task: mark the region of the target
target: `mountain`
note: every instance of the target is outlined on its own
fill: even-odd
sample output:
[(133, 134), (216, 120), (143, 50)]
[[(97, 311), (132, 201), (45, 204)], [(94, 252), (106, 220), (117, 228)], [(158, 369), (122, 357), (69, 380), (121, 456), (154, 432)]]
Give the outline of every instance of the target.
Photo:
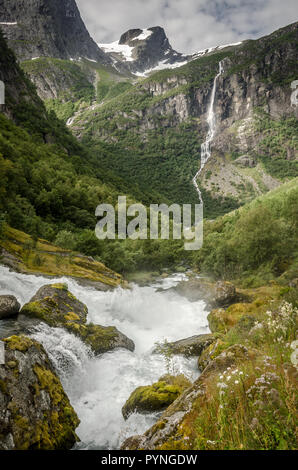
[[(94, 229), (96, 224), (95, 209), (99, 203), (109, 201), (113, 204), (117, 204), (119, 194), (126, 194), (131, 201), (141, 201), (148, 205), (152, 200), (161, 202), (161, 196), (153, 191), (147, 192), (145, 188), (140, 188), (137, 184), (126, 181), (101, 164), (102, 157), (116, 158), (117, 149), (113, 146), (104, 144), (97, 148), (96, 153), (91, 153), (72, 135), (63, 122), (57, 119), (55, 112), (48, 112), (43, 102), (37, 95), (35, 87), (24, 73), (0, 31), (0, 78), (6, 85), (6, 104), (0, 106), (0, 171), (1, 177), (0, 200), (0, 231), (4, 219), (15, 228), (36, 236), (52, 241), (62, 232), (62, 237), (73, 237), (76, 232), (81, 241), (81, 251), (86, 252), (85, 242), (96, 251), (92, 254), (99, 254), (101, 243), (95, 238)], [(112, 258), (113, 247), (107, 243), (108, 256)], [(125, 260), (119, 257), (118, 266), (122, 271)]]
[(127, 152), (127, 158), (105, 161), (105, 164), (126, 178), (132, 178), (139, 183), (146, 181), (148, 185), (163, 194), (166, 198), (178, 203), (194, 203), (198, 201), (198, 196), (192, 180), (200, 165), (201, 145), (205, 140), (208, 133), (208, 116), (215, 78), (219, 72), (219, 63), (222, 63), (222, 73), (218, 76), (214, 93), (213, 116), (215, 120), (215, 132), (211, 143), (212, 153), (197, 181), (203, 195), (206, 216), (213, 217), (230, 210), (279, 185), (282, 181), (297, 176), (297, 108), (291, 104), (292, 84), (298, 75), (297, 62), (297, 48), (298, 22), (257, 40), (252, 40), (236, 45), (214, 49), (178, 68), (158, 71), (139, 81), (115, 99), (111, 96), (102, 97), (99, 103), (78, 112), (72, 121), (71, 128), (74, 134), (95, 151), (99, 142), (113, 143)]
[(124, 64), (129, 71), (136, 75), (143, 76), (155, 70), (166, 68), (173, 68), (178, 67), (188, 62), (193, 57), (176, 52), (171, 46), (163, 28), (158, 26), (145, 29), (131, 29), (121, 35), (120, 40), (109, 44), (98, 44), (100, 48), (104, 50), (111, 58), (114, 62), (115, 67), (117, 67), (117, 63)]
[(63, 59), (78, 59), (84, 57), (105, 64), (109, 64), (110, 60), (91, 38), (83, 22), (76, 4), (75, 0), (0, 0), (0, 26), (4, 33), (7, 39), (9, 47), (13, 49), (18, 59), (21, 61), (38, 57), (51, 57)]
[(159, 26), (143, 29), (131, 29), (121, 35), (120, 40), (112, 43), (98, 45), (112, 60), (115, 68), (124, 73), (127, 69), (133, 74), (141, 77), (145, 77), (154, 72), (165, 69), (174, 69), (205, 55), (240, 45), (240, 42), (212, 47), (202, 50), (190, 55), (183, 54), (176, 51), (171, 46), (163, 28)]

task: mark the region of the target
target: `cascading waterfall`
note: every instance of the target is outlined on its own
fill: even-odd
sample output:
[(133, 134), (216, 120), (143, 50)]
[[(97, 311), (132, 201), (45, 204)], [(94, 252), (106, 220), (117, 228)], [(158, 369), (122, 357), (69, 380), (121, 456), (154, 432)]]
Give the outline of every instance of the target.
[[(0, 265), (0, 294), (11, 294), (16, 296), (23, 306), (40, 287), (51, 282), (66, 282), (71, 292), (89, 307), (88, 321), (105, 326), (114, 325), (135, 342), (136, 348), (134, 353), (124, 349), (117, 350), (95, 357), (84, 343), (78, 338), (61, 328), (52, 328), (43, 323), (31, 327), (30, 334), (45, 347), (59, 375), (65, 390), (81, 421), (77, 433), (81, 440), (78, 449), (118, 449), (122, 441), (129, 436), (143, 433), (156, 421), (158, 414), (154, 413), (146, 415), (133, 413), (126, 422), (122, 416), (121, 409), (131, 393), (136, 387), (152, 383), (168, 372), (165, 359), (160, 355), (151, 353), (156, 342), (161, 342), (165, 339), (171, 341), (209, 332), (207, 317), (204, 301), (191, 302), (168, 289), (187, 277), (183, 274), (176, 274), (146, 287), (132, 286), (131, 290), (119, 288), (109, 292), (101, 292), (89, 287), (82, 287), (72, 279), (64, 278), (50, 280), (41, 276), (27, 275), (12, 272)], [(173, 359), (172, 368), (174, 373), (183, 373), (193, 380), (199, 375), (196, 359), (188, 359), (178, 356)], [(1, 320), (0, 325), (0, 337), (6, 337), (18, 331), (17, 322)]]
[(213, 140), (215, 134), (216, 126), (216, 117), (214, 111), (214, 105), (217, 87), (217, 82), (220, 75), (224, 72), (223, 65), (223, 61), (219, 61), (219, 71), (214, 80), (213, 85), (207, 116), (207, 121), (209, 129), (206, 138), (205, 142), (201, 145), (201, 162), (200, 167), (193, 179), (193, 183), (198, 194), (199, 195), (200, 203), (203, 204), (202, 195), (197, 183), (197, 179), (200, 175), (205, 165), (211, 156), (211, 144)]

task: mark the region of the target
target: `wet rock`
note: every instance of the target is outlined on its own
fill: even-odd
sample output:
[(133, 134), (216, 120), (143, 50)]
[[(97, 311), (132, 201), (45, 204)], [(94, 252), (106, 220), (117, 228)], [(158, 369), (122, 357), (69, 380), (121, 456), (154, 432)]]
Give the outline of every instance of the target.
[(191, 382), (183, 375), (175, 376), (167, 375), (160, 378), (159, 381), (151, 385), (138, 387), (131, 395), (125, 404), (122, 409), (122, 414), (126, 420), (133, 412), (146, 413), (163, 410), (176, 400), (179, 395), (187, 388), (191, 387)]
[(117, 328), (112, 326), (106, 327), (87, 323), (87, 318), (88, 310), (85, 304), (79, 301), (68, 289), (67, 284), (52, 284), (41, 287), (28, 303), (23, 306), (21, 310), (21, 320), (24, 318), (30, 318), (45, 322), (52, 327), (61, 327), (66, 329), (79, 337), (87, 344), (91, 347), (95, 354), (100, 354), (118, 348), (125, 348), (131, 351), (135, 350), (133, 341), (117, 330)]
[(5, 318), (9, 318), (14, 316), (17, 315), (20, 309), (20, 305), (16, 298), (14, 296), (10, 295), (0, 295), (0, 320)]
[(226, 307), (237, 301), (239, 299), (239, 295), (231, 282), (219, 281), (215, 284), (205, 279), (200, 279), (196, 278), (194, 279), (190, 279), (186, 281), (182, 281), (175, 287), (171, 289), (185, 297), (192, 302), (203, 300), (207, 303), (208, 306), (212, 308), (217, 307)]
[(197, 335), (184, 339), (160, 345), (154, 351), (155, 353), (162, 352), (168, 352), (172, 354), (182, 355), (188, 357), (195, 356), (199, 356), (205, 348), (215, 341), (216, 337), (212, 334), (200, 334), (202, 335)]
[(78, 439), (75, 433), (79, 420), (68, 399), (43, 347), (35, 341), (25, 336), (13, 336), (4, 340), (5, 350), (5, 364), (0, 365), (0, 450), (48, 450), (71, 449)]

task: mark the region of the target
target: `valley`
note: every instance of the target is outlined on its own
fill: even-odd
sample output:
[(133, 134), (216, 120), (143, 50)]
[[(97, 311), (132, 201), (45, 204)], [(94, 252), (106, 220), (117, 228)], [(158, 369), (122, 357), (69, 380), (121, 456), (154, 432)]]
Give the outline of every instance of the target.
[[(265, 36), (212, 47), (193, 53), (176, 52), (161, 26), (129, 29), (113, 42), (96, 42), (89, 34), (75, 0), (30, 0), (22, 2), (1, 0), (0, 5), (0, 79), (5, 85), (5, 104), (0, 105), (0, 340), (4, 353), (4, 363), (0, 365), (0, 450), (240, 450), (293, 450), (297, 448), (297, 414), (298, 202), (297, 106), (292, 94), (298, 77), (297, 58), (298, 23), (292, 23)], [(127, 197), (127, 204), (142, 203), (148, 212), (150, 204), (204, 204), (204, 238), (201, 250), (185, 251), (183, 239), (98, 239), (95, 233), (97, 205), (110, 204), (119, 215), (118, 196)]]

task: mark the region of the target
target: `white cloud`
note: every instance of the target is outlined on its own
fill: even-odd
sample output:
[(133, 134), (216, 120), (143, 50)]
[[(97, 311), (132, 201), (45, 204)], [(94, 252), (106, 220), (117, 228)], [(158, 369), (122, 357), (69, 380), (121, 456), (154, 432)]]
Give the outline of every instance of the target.
[(122, 33), (132, 28), (145, 28), (158, 25), (164, 27), (173, 47), (180, 52), (192, 52), (213, 46), (262, 36), (268, 34), (278, 28), (284, 26), (297, 20), (297, 0), (142, 0), (76, 0), (89, 32), (96, 42), (103, 43), (113, 42), (118, 39)]

